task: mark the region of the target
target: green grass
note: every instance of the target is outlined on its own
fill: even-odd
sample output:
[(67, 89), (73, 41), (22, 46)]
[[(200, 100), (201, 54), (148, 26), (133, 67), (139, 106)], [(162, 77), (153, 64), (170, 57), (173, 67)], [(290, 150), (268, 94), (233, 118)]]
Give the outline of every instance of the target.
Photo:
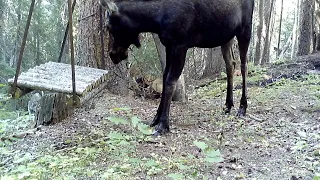
[[(148, 143), (157, 141), (149, 136), (153, 131), (141, 121), (141, 119), (133, 114), (130, 108), (116, 108), (112, 111), (121, 111), (126, 115), (120, 116), (110, 116), (103, 120), (100, 126), (94, 129), (94, 135), (90, 135), (84, 134), (67, 139), (62, 143), (70, 145), (62, 150), (56, 150), (51, 147), (47, 147), (44, 152), (30, 153), (10, 150), (6, 144), (0, 145), (0, 179), (86, 179), (90, 178), (99, 179), (131, 179), (135, 177), (147, 179), (151, 179), (155, 177), (167, 177), (171, 179), (205, 179), (212, 165), (223, 160), (223, 156), (218, 149), (211, 147), (213, 139), (199, 137), (188, 145), (200, 151), (198, 158), (191, 153), (185, 156), (172, 155), (165, 153), (166, 155), (159, 154), (151, 151), (143, 154), (139, 149), (143, 145), (148, 146)], [(249, 96), (255, 105), (267, 106), (275, 104), (283, 103), (281, 98), (285, 98), (292, 97), (293, 94), (300, 95), (299, 98), (313, 98), (314, 102), (314, 107), (303, 103), (300, 108), (303, 108), (312, 112), (319, 108), (320, 96), (319, 75), (304, 75), (301, 80), (293, 80), (283, 79), (266, 87), (252, 87), (249, 92)], [(15, 112), (7, 112), (0, 109), (0, 131), (2, 136), (6, 136), (26, 128), (30, 122), (25, 115), (19, 115)], [(226, 89), (226, 81), (218, 81), (197, 90), (197, 96), (203, 98), (223, 96)], [(241, 128), (243, 119), (229, 119), (224, 123), (239, 121), (237, 131), (240, 137), (246, 133), (247, 127)], [(258, 80), (265, 71), (263, 69), (253, 72), (252, 81)], [(302, 148), (303, 144), (296, 143), (296, 149)], [(176, 152), (175, 147), (168, 147), (171, 152)], [(105, 134), (104, 127), (108, 127), (109, 133)], [(253, 139), (247, 138), (249, 144)], [(157, 144), (160, 148), (165, 145)], [(234, 81), (239, 81), (240, 77), (238, 78)], [(236, 96), (239, 90), (235, 91)], [(212, 123), (219, 123), (218, 120)], [(240, 174), (239, 179), (244, 175)], [(231, 115), (227, 118), (233, 118)], [(318, 178), (317, 174), (314, 179)], [(8, 160), (9, 163), (4, 163)]]
[[(97, 129), (95, 136), (84, 136), (66, 140), (65, 144), (78, 144), (78, 146), (74, 146), (60, 151), (50, 150), (43, 154), (16, 153), (3, 148), (0, 154), (3, 157), (9, 158), (14, 155), (11, 165), (0, 166), (1, 179), (77, 179), (93, 177), (103, 179), (130, 179), (132, 176), (150, 179), (155, 176), (162, 175), (165, 171), (171, 179), (192, 179), (202, 177), (202, 171), (198, 166), (202, 164), (209, 168), (209, 163), (213, 163), (222, 161), (220, 151), (214, 149), (208, 145), (210, 143), (203, 141), (195, 141), (193, 146), (203, 150), (203, 157), (197, 158), (191, 155), (184, 157), (178, 157), (162, 156), (148, 151), (148, 155), (139, 153), (137, 149), (142, 142), (149, 142), (154, 141), (150, 135), (153, 131), (150, 127), (142, 123), (138, 117), (131, 114), (131, 110), (127, 108), (118, 108), (113, 111), (125, 111), (125, 117), (109, 117), (104, 120), (103, 124), (108, 125), (112, 124), (112, 129), (107, 136)], [(126, 132), (118, 131), (119, 128), (128, 130)]]

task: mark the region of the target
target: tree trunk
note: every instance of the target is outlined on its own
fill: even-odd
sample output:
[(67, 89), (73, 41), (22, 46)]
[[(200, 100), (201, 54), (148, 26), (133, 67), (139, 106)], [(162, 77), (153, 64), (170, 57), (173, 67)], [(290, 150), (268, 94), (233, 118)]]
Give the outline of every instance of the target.
[(264, 10), (263, 9), (264, 4), (264, 0), (260, 0), (259, 3), (259, 24), (257, 28), (257, 41), (255, 49), (255, 54), (254, 63), (255, 65), (259, 65), (260, 64), (261, 54), (262, 35), (263, 25), (264, 22), (263, 21)]
[(315, 13), (316, 13), (315, 8), (315, 0), (312, 0), (312, 4), (311, 4), (312, 6), (311, 13), (312, 11), (311, 16), (311, 24), (312, 28), (311, 35), (311, 40), (310, 38), (312, 45), (312, 52), (313, 54), (316, 50), (316, 23), (315, 16), (316, 18)]
[[(60, 122), (67, 117), (72, 113), (72, 106), (70, 103), (66, 103), (68, 102), (68, 98), (66, 94), (58, 93), (49, 93), (42, 96), (41, 95), (41, 99), (39, 99), (37, 103), (38, 103), (37, 107), (35, 111), (35, 122), (34, 126), (37, 127), (41, 125), (47, 125), (56, 123)], [(29, 108), (29, 103), (28, 106)]]
[(256, 42), (255, 38), (255, 34), (254, 36), (255, 32), (255, 28), (252, 28), (252, 32), (251, 32), (252, 34), (250, 43), (249, 48), (249, 53), (248, 57), (249, 55), (248, 60), (250, 62), (254, 62), (254, 50), (255, 40)]
[(76, 59), (77, 65), (86, 66), (97, 68), (101, 65), (99, 57), (99, 52), (101, 51), (101, 47), (99, 47), (99, 14), (97, 13), (99, 9), (99, 5), (98, 1), (92, 0), (83, 0), (79, 2), (80, 9), (79, 24), (77, 38), (78, 42), (76, 50)]
[(316, 33), (315, 42), (316, 40), (315, 45), (316, 46), (315, 49), (316, 51), (320, 51), (320, 12), (319, 7), (320, 5), (318, 0), (317, 3), (318, 10), (316, 10), (315, 15), (315, 21), (317, 29)]
[(4, 46), (5, 48), (4, 33), (3, 35), (4, 31), (4, 26), (3, 28), (4, 22), (4, 13), (5, 7), (6, 5), (4, 0), (0, 0), (0, 25), (1, 23), (0, 28), (0, 62), (5, 62), (6, 57), (5, 56), (5, 51)]
[(276, 56), (278, 57), (280, 55), (281, 51), (280, 47), (281, 37), (282, 20), (283, 10), (283, 0), (281, 0), (281, 7), (280, 18), (279, 27), (278, 40), (277, 49)]
[(274, 1), (276, 0), (271, 0), (270, 8), (268, 8), (269, 10), (265, 17), (266, 31), (265, 44), (263, 49), (263, 53), (261, 63), (261, 65), (263, 65), (270, 62), (270, 45), (271, 37), (270, 32), (271, 22), (274, 6)]
[(300, 56), (309, 54), (311, 49), (311, 45), (312, 25), (312, 10), (311, 12), (312, 6), (312, 0), (302, 0), (300, 14), (301, 12), (300, 18), (301, 16), (299, 35), (300, 37), (298, 43), (298, 47), (297, 56)]
[[(33, 25), (34, 25), (33, 29), (34, 37), (33, 42), (34, 40), (34, 51), (35, 65), (39, 65), (41, 64), (40, 55), (40, 33), (39, 33), (41, 26), (40, 27), (41, 19), (40, 17), (41, 15), (38, 9), (37, 8), (34, 14), (34, 18), (33, 18), (35, 22)], [(38, 7), (41, 7), (41, 0), (38, 0), (37, 5), (38, 3)]]
[(14, 67), (16, 66), (16, 62), (19, 55), (19, 50), (20, 38), (21, 24), (20, 26), (21, 22), (21, 0), (19, 0), (18, 3), (18, 7), (16, 11), (17, 19), (17, 27), (16, 32), (15, 43), (14, 48), (12, 52), (12, 56), (9, 61), (9, 65), (10, 67)]
[(282, 48), (281, 50), (281, 54), (279, 55), (279, 59), (283, 59), (287, 50), (289, 49), (290, 45), (291, 42), (293, 37), (292, 36), (293, 33), (291, 33), (285, 44)]
[(295, 16), (293, 30), (292, 42), (291, 55), (291, 60), (292, 60), (296, 57), (296, 53), (298, 41), (299, 22), (300, 17), (299, 19), (300, 13), (299, 14), (300, 1), (302, 0), (298, 0), (296, 1)]
[[(79, 3), (80, 8), (79, 17), (79, 21), (77, 38), (76, 59), (77, 65), (86, 66), (97, 68), (102, 68), (103, 66), (101, 52), (107, 50), (107, 41), (108, 39), (107, 32), (104, 36), (105, 45), (103, 48), (101, 44), (100, 31), (100, 20), (99, 1), (93, 0), (81, 0)], [(124, 61), (115, 66), (105, 52), (106, 56), (103, 58), (106, 59), (107, 68), (110, 72), (109, 80), (107, 86), (110, 92), (116, 94), (124, 95), (128, 95), (129, 91), (128, 89), (129, 85), (127, 74), (128, 70), (126, 66), (126, 62)]]
[(215, 77), (220, 75), (223, 65), (223, 59), (221, 51), (221, 47), (215, 47), (217, 48), (206, 49), (206, 56), (204, 59), (205, 62), (204, 65), (202, 73), (201, 78), (210, 78)]
[[(176, 85), (175, 92), (174, 92), (172, 100), (175, 101), (185, 102), (187, 98), (186, 97), (185, 81), (184, 77), (184, 73), (182, 73), (179, 78)], [(156, 47), (158, 54), (160, 62), (162, 69), (162, 71), (163, 73), (166, 65), (166, 55), (165, 48), (160, 41), (158, 35), (154, 34), (152, 34)]]

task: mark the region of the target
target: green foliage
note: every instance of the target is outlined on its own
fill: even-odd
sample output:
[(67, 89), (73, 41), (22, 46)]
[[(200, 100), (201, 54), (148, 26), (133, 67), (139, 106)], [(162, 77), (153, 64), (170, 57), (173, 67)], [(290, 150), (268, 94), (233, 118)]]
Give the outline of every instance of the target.
[(184, 179), (184, 178), (183, 174), (168, 174), (168, 177), (172, 178), (174, 180), (180, 180)]
[(205, 142), (194, 141), (193, 144), (199, 148), (204, 155), (204, 160), (209, 163), (214, 163), (221, 162), (225, 159), (223, 159), (219, 150), (214, 150), (214, 149), (209, 147)]
[(7, 64), (3, 62), (0, 61), (0, 70), (1, 68), (0, 75), (0, 83), (5, 83), (3, 82), (2, 82), (2, 78), (6, 80), (6, 79), (11, 78), (14, 76), (15, 72), (15, 68), (11, 67)]
[(107, 119), (111, 122), (117, 124), (117, 125), (120, 124), (128, 124), (128, 121), (123, 118), (113, 117), (108, 117)]
[(194, 141), (193, 144), (203, 151), (208, 148), (207, 144), (204, 142)]
[[(66, 1), (57, 0), (52, 2), (42, 1), (37, 2), (34, 10), (31, 22), (26, 45), (22, 61), (22, 71), (39, 64), (49, 61), (57, 61), (60, 49), (60, 45), (63, 38), (67, 18), (63, 14)], [(21, 1), (23, 0), (11, 1), (5, 0), (1, 10), (4, 13), (0, 20), (1, 24), (0, 31), (0, 58), (0, 77), (12, 77), (15, 66), (19, 51), (30, 5), (30, 1)], [(73, 16), (77, 17), (77, 10)]]
[(152, 75), (150, 76), (158, 77), (162, 75), (162, 72), (157, 50), (152, 36), (150, 33), (144, 33), (146, 34), (142, 34), (143, 39), (141, 43), (142, 47), (138, 49), (136, 47), (132, 52), (131, 56), (129, 56), (129, 60), (131, 64), (131, 68), (132, 66), (135, 72), (138, 70), (140, 74), (139, 76), (144, 77), (147, 75)]
[(213, 82), (208, 85), (201, 88), (197, 89), (197, 93), (203, 98), (210, 97), (218, 97), (220, 96), (226, 91), (227, 85), (225, 80), (218, 80), (214, 82)]

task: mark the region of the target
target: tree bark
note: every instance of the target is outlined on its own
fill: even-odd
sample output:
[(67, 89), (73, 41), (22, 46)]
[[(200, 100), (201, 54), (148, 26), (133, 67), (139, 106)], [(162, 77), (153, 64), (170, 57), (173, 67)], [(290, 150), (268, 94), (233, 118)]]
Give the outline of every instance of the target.
[(3, 62), (4, 63), (6, 58), (5, 55), (5, 51), (4, 46), (5, 48), (4, 33), (3, 35), (4, 31), (4, 26), (3, 28), (4, 22), (4, 12), (6, 4), (4, 0), (0, 0), (0, 25), (1, 23), (0, 28), (0, 62)]
[(279, 28), (278, 39), (277, 50), (277, 54), (276, 52), (277, 57), (282, 53), (280, 52), (284, 49), (280, 50), (281, 35), (282, 22), (283, 10), (283, 0), (281, 0), (281, 8), (280, 17)]
[[(83, 0), (79, 1), (80, 8), (79, 17), (79, 21), (77, 38), (76, 59), (76, 65), (87, 66), (97, 68), (103, 68), (103, 65), (101, 55), (101, 51), (105, 51), (108, 49), (107, 46), (108, 36), (106, 32), (104, 35), (105, 45), (103, 48), (101, 44), (100, 31), (99, 1), (93, 0)], [(108, 53), (105, 53), (106, 64), (107, 68), (110, 72), (109, 80), (107, 86), (110, 92), (115, 94), (124, 95), (128, 95), (129, 91), (128, 89), (129, 85), (129, 81), (127, 75), (128, 69), (126, 66), (126, 62), (124, 61), (116, 65), (113, 64), (108, 55)]]
[[(175, 91), (172, 98), (173, 101), (177, 101), (184, 102), (187, 100), (186, 96), (185, 81), (184, 77), (184, 73), (182, 73), (179, 78), (176, 85)], [(166, 55), (165, 48), (162, 44), (157, 34), (152, 34), (156, 47), (158, 54), (160, 62), (162, 69), (162, 71), (163, 73), (166, 65)]]
[(223, 59), (221, 51), (221, 47), (215, 47), (217, 48), (206, 49), (206, 55), (204, 59), (204, 64), (202, 73), (201, 78), (210, 78), (221, 75), (220, 74), (223, 66)]
[[(316, 10), (315, 15), (315, 21), (317, 29), (316, 33), (316, 37), (315, 37), (316, 39), (315, 42), (316, 40), (315, 45), (316, 46), (315, 49), (316, 51), (320, 51), (320, 10)], [(320, 5), (318, 0), (317, 3), (318, 9)]]
[[(40, 55), (40, 30), (41, 26), (40, 25), (41, 21), (40, 17), (41, 17), (39, 10), (36, 10), (34, 14), (34, 18), (33, 18), (35, 22), (33, 25), (34, 25), (33, 30), (34, 28), (33, 34), (34, 32), (34, 45), (35, 61), (35, 65), (39, 65), (41, 64)], [(41, 0), (38, 0), (37, 5), (38, 3), (38, 7), (41, 7)]]
[(15, 44), (12, 52), (12, 56), (9, 61), (9, 65), (10, 67), (14, 67), (16, 64), (17, 58), (19, 55), (19, 50), (21, 27), (21, 15), (22, 17), (21, 12), (21, 0), (18, 0), (18, 6), (16, 11), (17, 19), (17, 27), (16, 31)]
[(270, 44), (271, 38), (270, 33), (271, 35), (270, 31), (272, 15), (274, 8), (274, 1), (276, 0), (271, 0), (270, 8), (267, 9), (269, 9), (268, 13), (265, 17), (266, 31), (265, 44), (263, 49), (263, 53), (262, 57), (261, 64), (262, 65), (266, 64), (270, 62)]
[(292, 36), (293, 33), (291, 33), (284, 46), (282, 47), (281, 52), (279, 56), (279, 59), (283, 59), (287, 50), (289, 49), (290, 45), (291, 42), (293, 37)]
[(300, 18), (301, 16), (299, 35), (300, 37), (298, 43), (298, 47), (297, 56), (300, 56), (309, 54), (311, 49), (311, 45), (312, 25), (312, 10), (311, 12), (312, 6), (312, 0), (302, 0), (300, 14), (301, 12)]
[(291, 55), (291, 60), (292, 60), (296, 57), (296, 53), (297, 47), (299, 26), (299, 21), (300, 17), (299, 19), (300, 13), (299, 14), (300, 1), (302, 0), (297, 0), (296, 3), (295, 14), (293, 30), (292, 42)]
[(98, 1), (90, 0), (83, 0), (79, 2), (80, 10), (79, 25), (77, 37), (78, 42), (76, 52), (76, 59), (77, 65), (86, 66), (97, 68), (99, 68), (101, 64), (99, 61), (99, 52), (101, 51), (101, 47), (99, 47), (99, 17), (98, 10), (99, 5)]
[(263, 22), (263, 17), (264, 13), (263, 12), (264, 0), (260, 0), (259, 3), (259, 23), (257, 29), (257, 41), (255, 49), (255, 54), (254, 63), (255, 65), (259, 65), (261, 61), (260, 58), (261, 60), (261, 50), (262, 38)]
[(38, 104), (35, 113), (35, 127), (42, 125), (47, 125), (59, 122), (66, 118), (67, 117), (72, 113), (72, 105), (69, 103), (67, 103), (68, 101), (67, 95), (60, 93), (49, 93), (44, 95), (43, 95), (39, 101), (37, 102)]

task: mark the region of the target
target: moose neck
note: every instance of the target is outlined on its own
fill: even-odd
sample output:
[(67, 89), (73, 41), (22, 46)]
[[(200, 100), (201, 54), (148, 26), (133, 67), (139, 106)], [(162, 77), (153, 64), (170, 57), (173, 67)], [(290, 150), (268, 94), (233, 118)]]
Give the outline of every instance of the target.
[(120, 14), (126, 15), (130, 20), (133, 25), (134, 23), (134, 30), (139, 32), (149, 32), (158, 33), (160, 29), (159, 22), (159, 16), (161, 8), (161, 1), (131, 1), (118, 2), (117, 5), (119, 8)]

